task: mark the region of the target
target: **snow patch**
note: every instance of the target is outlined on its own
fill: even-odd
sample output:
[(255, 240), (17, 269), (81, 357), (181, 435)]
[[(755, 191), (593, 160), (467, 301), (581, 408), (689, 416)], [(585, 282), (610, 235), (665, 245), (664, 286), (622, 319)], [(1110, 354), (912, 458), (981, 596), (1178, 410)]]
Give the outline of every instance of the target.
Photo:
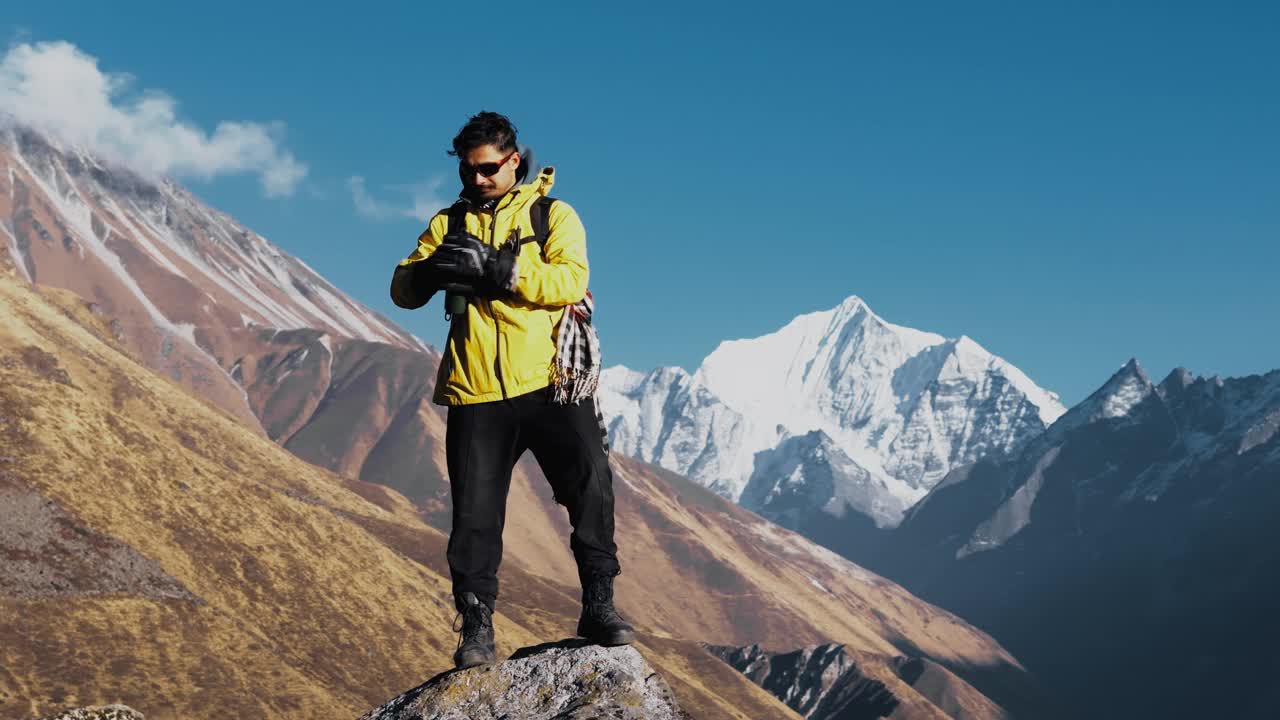
[(811, 576), (805, 574), (805, 576), (810, 583), (815, 587), (820, 590), (828, 594), (835, 594), (833, 592), (817, 580)]
[[(100, 202), (108, 209), (112, 209), (116, 219), (127, 227), (132, 239), (142, 247), (143, 251), (159, 265), (175, 275), (189, 279), (186, 273), (182, 270), (155, 244), (151, 240), (147, 233), (136, 226), (130, 221), (127, 213), (123, 212), (115, 201), (109, 197), (104, 196)], [(137, 208), (136, 203), (130, 200), (130, 204)], [(107, 227), (108, 233), (111, 227)]]
[(0, 220), (0, 230), (2, 230), (9, 236), (10, 240), (7, 244), (7, 248), (15, 266), (28, 283), (34, 281), (26, 266), (25, 259), (18, 246), (16, 236), (13, 231), (9, 229), (7, 221)]
[(1125, 416), (1149, 394), (1150, 387), (1135, 375), (1127, 375), (1123, 381), (1104, 401), (1101, 407), (1101, 418), (1115, 418)]
[(92, 230), (90, 215), (92, 211), (77, 192), (72, 198), (65, 198), (52, 187), (29, 165), (21, 154), (15, 152), (14, 157), (68, 225), (68, 231), (72, 233), (101, 260), (104, 265), (139, 302), (158, 327), (185, 337), (185, 333), (174, 325), (150, 299), (124, 267), (119, 257), (100, 241)]

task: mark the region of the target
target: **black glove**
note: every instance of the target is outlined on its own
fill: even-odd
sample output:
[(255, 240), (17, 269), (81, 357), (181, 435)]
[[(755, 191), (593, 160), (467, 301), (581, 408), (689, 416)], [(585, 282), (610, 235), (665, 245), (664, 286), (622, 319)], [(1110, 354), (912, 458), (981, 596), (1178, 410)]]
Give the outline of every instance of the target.
[(479, 294), (491, 297), (505, 296), (510, 292), (507, 286), (512, 277), (516, 258), (515, 252), (508, 247), (495, 249), (469, 233), (447, 234), (442, 243), (427, 260), (428, 270), (442, 286), (456, 285), (465, 286), (469, 285)]
[(483, 284), (486, 290), (494, 297), (508, 297), (514, 295), (514, 287), (516, 279), (516, 265), (517, 253), (512, 247), (506, 245), (491, 254), (485, 269)]
[(442, 244), (428, 257), (427, 262), (431, 268), (443, 278), (447, 278), (462, 282), (475, 281), (484, 277), (486, 266), (492, 253), (493, 249), (482, 241), (469, 233), (462, 232), (445, 235)]
[(416, 309), (426, 305), (437, 292), (443, 290), (449, 293), (471, 296), (477, 295), (476, 285), (479, 281), (474, 280), (462, 281), (456, 276), (438, 271), (428, 261), (424, 260), (406, 265), (398, 265), (393, 274), (390, 290), (391, 299), (397, 306), (408, 309)]
[(474, 295), (475, 281), (462, 282), (454, 275), (443, 273), (435, 268), (427, 261), (422, 261), (411, 265), (413, 273), (411, 280), (415, 295), (429, 299), (437, 292), (441, 290), (468, 295)]

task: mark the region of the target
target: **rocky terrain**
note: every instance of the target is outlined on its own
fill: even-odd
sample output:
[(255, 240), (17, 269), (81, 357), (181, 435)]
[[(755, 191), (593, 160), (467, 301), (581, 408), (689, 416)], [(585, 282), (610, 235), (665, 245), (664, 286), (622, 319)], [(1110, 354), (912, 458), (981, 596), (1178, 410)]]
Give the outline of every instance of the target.
[(962, 720), (1006, 720), (1012, 716), (948, 670), (924, 658), (903, 656), (891, 657), (856, 652), (839, 645), (825, 644), (786, 652), (769, 652), (756, 645), (745, 647), (709, 646), (709, 650), (809, 720), (841, 720), (847, 718), (930, 718)]
[(40, 718), (39, 720), (146, 720), (144, 715), (124, 705), (115, 704), (106, 706), (94, 706), (70, 709)]

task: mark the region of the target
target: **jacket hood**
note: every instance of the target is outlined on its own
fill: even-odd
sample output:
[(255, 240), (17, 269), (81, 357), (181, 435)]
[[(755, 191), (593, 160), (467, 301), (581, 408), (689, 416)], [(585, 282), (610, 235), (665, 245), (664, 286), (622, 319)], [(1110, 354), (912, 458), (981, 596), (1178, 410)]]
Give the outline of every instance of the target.
[(555, 179), (554, 176), (555, 170), (553, 166), (546, 166), (541, 169), (532, 181), (520, 184), (517, 188), (529, 188), (528, 192), (541, 196), (547, 196), (554, 184)]

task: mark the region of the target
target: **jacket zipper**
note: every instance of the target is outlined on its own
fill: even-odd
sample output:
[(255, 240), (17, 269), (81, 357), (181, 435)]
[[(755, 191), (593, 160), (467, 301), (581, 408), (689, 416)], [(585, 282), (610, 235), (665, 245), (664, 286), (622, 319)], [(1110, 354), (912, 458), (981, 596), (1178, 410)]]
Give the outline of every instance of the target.
[[(494, 310), (492, 298), (486, 298), (487, 305), (495, 324), (495, 366), (496, 374), (504, 400), (509, 399), (505, 385), (501, 367), (501, 339), (500, 322)], [(490, 244), (496, 249), (496, 222), (500, 201), (494, 207), (491, 222)]]

